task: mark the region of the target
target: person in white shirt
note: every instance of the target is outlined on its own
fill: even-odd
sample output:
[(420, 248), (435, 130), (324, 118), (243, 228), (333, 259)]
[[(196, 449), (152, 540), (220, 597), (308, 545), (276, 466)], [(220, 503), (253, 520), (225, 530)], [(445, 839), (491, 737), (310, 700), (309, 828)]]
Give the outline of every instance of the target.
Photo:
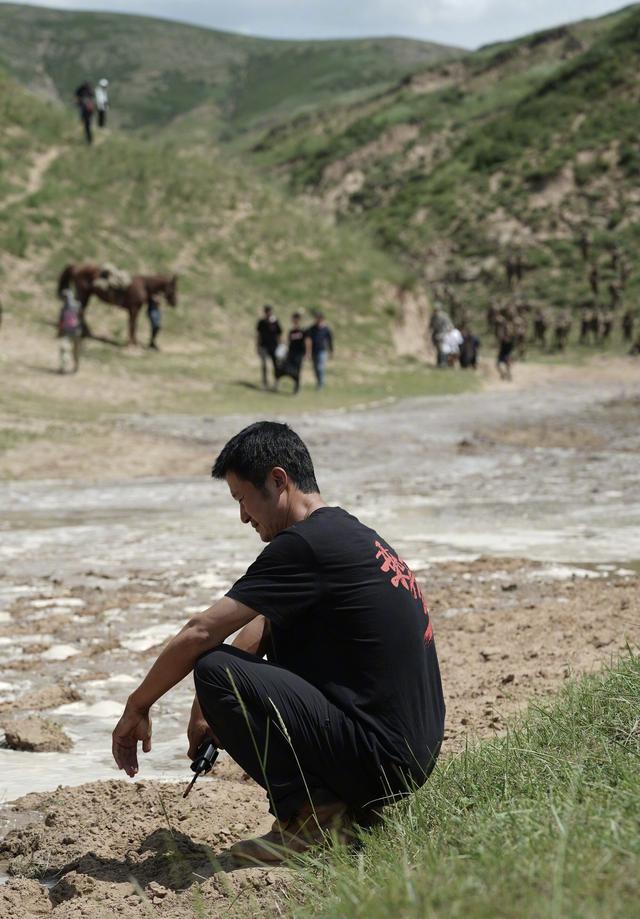
[(98, 127), (105, 127), (106, 123), (107, 111), (109, 107), (108, 90), (108, 80), (105, 78), (101, 78), (95, 91), (95, 99), (98, 115)]
[(460, 347), (463, 341), (463, 337), (461, 333), (457, 328), (453, 328), (444, 334), (441, 344), (441, 350), (446, 359), (448, 366), (454, 366), (459, 355)]

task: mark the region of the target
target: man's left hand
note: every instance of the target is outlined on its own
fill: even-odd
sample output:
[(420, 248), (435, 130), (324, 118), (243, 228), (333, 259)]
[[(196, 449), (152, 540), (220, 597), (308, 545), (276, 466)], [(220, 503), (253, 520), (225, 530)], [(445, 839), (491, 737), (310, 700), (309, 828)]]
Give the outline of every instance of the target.
[(133, 709), (127, 704), (125, 710), (112, 735), (112, 752), (118, 768), (124, 770), (130, 778), (138, 773), (137, 742), (142, 740), (142, 749), (144, 753), (150, 752), (152, 727), (148, 711), (144, 712)]

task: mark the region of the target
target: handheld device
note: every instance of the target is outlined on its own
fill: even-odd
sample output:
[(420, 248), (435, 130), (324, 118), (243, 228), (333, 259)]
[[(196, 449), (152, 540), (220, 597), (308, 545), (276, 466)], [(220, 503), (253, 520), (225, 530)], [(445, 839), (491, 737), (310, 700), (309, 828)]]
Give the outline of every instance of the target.
[(211, 770), (219, 755), (219, 751), (210, 741), (206, 741), (198, 748), (195, 759), (192, 762), (190, 767), (194, 775), (182, 797), (185, 799), (193, 787), (199, 775), (206, 774)]

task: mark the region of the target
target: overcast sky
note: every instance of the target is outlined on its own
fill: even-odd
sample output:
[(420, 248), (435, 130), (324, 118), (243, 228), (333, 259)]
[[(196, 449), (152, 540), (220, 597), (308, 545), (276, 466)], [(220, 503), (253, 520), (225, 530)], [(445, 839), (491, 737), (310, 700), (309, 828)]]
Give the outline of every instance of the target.
[(65, 9), (139, 13), (258, 36), (282, 38), (345, 38), (380, 35), (404, 36), (473, 48), (486, 43), (514, 37), (562, 23), (599, 15), (621, 8), (625, 3), (602, 0), (457, 0), (112, 0), (82, 0), (78, 1), (40, 0), (32, 5)]

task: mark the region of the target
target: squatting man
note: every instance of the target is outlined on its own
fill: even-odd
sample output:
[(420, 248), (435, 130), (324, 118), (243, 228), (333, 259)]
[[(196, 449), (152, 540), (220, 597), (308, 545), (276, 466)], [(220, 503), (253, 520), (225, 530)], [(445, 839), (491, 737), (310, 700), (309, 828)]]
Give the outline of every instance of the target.
[[(322, 840), (327, 830), (345, 834), (353, 823), (369, 824), (383, 806), (423, 784), (436, 763), (443, 736), (445, 710), (433, 632), (427, 608), (412, 572), (383, 538), (340, 507), (327, 506), (320, 495), (310, 454), (300, 437), (286, 425), (262, 420), (244, 429), (226, 444), (213, 466), (212, 477), (226, 480), (232, 497), (239, 504), (240, 520), (254, 528), (266, 547), (224, 597), (190, 621), (169, 641), (138, 688), (131, 695), (113, 734), (113, 754), (118, 767), (132, 778), (138, 771), (137, 743), (148, 753), (151, 748), (150, 708), (188, 673), (194, 672), (195, 696), (187, 732), (190, 758), (207, 738), (223, 749), (267, 792), (275, 823), (267, 835), (235, 843), (231, 851), (240, 860), (275, 863)], [(240, 629), (232, 645), (223, 641)]]

